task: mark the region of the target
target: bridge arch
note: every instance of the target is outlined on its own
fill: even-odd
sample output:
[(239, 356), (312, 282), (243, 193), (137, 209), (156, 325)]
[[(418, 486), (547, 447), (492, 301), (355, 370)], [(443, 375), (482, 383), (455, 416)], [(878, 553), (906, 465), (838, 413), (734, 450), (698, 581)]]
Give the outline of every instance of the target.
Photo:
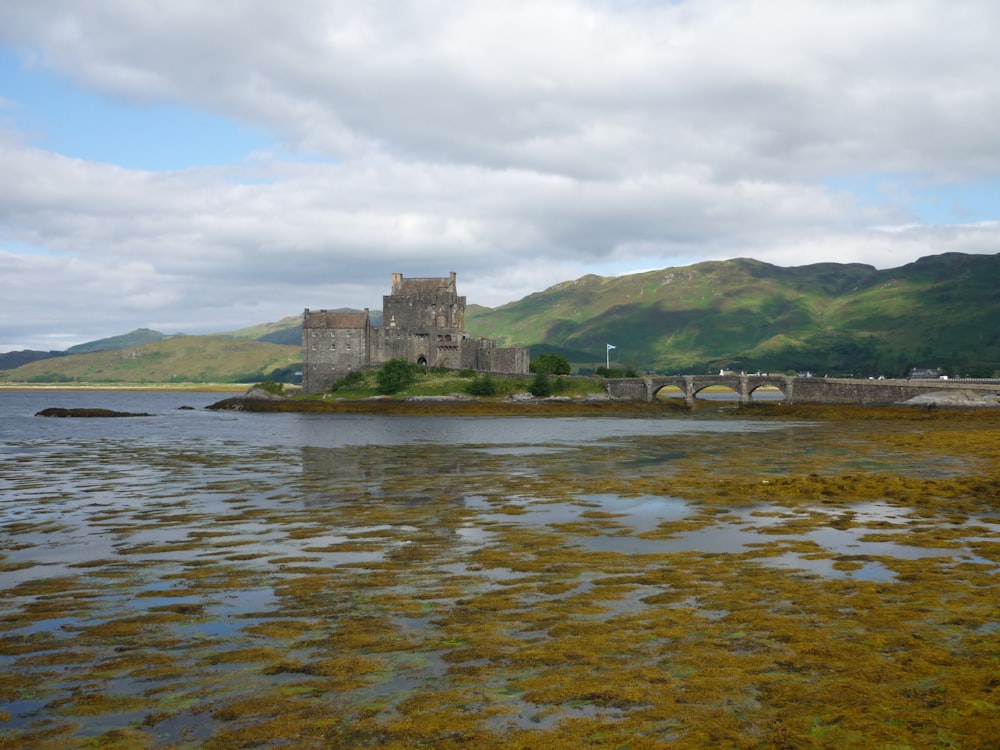
[(694, 384), (692, 395), (695, 400), (699, 400), (713, 402), (731, 402), (735, 401), (740, 402), (744, 401), (743, 393), (741, 394), (739, 383), (718, 382), (700, 383), (696, 380)]
[(758, 402), (774, 402), (787, 400), (788, 396), (784, 388), (778, 385), (770, 383), (763, 383), (750, 389), (749, 394), (751, 401)]
[(680, 375), (608, 380), (606, 386), (609, 397), (615, 400), (654, 401), (662, 390), (664, 396), (683, 392), (685, 405), (694, 406), (696, 393), (713, 384), (725, 385), (741, 395), (740, 403), (749, 404), (754, 400), (752, 394), (757, 393), (759, 402), (764, 393), (780, 391), (788, 404), (842, 404), (875, 405), (900, 404), (926, 393), (970, 392), (986, 402), (1000, 403), (1000, 382), (955, 380), (939, 381), (878, 380), (755, 374), (741, 375)]
[(654, 390), (652, 395), (654, 400), (670, 401), (676, 399), (686, 399), (687, 395), (685, 391), (683, 382), (678, 383), (669, 383), (662, 385)]

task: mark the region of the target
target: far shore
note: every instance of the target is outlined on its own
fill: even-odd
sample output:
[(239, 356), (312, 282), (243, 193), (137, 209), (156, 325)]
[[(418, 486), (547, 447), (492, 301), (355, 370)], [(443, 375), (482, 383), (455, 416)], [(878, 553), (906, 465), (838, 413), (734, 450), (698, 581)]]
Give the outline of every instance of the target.
[(148, 392), (153, 391), (224, 392), (244, 392), (253, 384), (247, 383), (136, 383), (0, 383), (0, 391), (144, 391)]

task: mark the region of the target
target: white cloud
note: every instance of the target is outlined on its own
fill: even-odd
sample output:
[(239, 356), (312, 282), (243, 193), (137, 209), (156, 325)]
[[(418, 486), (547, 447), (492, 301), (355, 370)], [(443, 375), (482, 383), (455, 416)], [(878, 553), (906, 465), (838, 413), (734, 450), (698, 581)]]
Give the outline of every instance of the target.
[[(314, 307), (378, 306), (392, 270), (416, 276), (456, 272), (470, 303), (499, 304), (595, 269), (646, 269), (699, 259), (749, 256), (785, 265), (834, 260), (893, 266), (943, 251), (997, 252), (998, 226), (924, 227), (911, 201), (881, 201), (823, 187), (829, 177), (890, 173), (928, 185), (996, 180), (1000, 172), (1000, 55), (990, 32), (1000, 27), (1000, 6), (990, 0), (783, 1), (713, 0), (680, 3), (561, 0), (350, 2), (343, 0), (251, 1), (7, 0), (0, 9), (0, 41), (19, 51), (26, 66), (53, 71), (92, 91), (140, 106), (154, 101), (205, 110), (270, 131), (288, 152), (319, 157), (291, 163), (278, 154), (256, 153), (240, 163), (154, 173), (79, 160), (27, 146), (8, 115), (18, 102), (0, 100), (0, 244), (1, 348), (64, 330), (84, 340), (157, 321), (194, 332), (239, 327)], [(29, 256), (16, 250), (26, 245), (48, 251)], [(915, 226), (892, 234), (873, 227)]]

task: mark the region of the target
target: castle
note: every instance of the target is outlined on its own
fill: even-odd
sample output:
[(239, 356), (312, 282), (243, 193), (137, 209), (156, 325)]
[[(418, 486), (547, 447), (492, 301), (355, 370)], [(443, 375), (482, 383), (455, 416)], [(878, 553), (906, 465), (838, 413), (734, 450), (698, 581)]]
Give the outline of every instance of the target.
[(303, 359), (303, 390), (307, 393), (320, 393), (352, 371), (379, 366), (391, 359), (400, 358), (428, 367), (442, 367), (452, 369), (471, 369), (482, 372), (523, 374), (529, 371), (529, 351), (525, 348), (499, 348), (494, 340), (470, 338), (464, 330), (466, 298), (457, 294), (455, 272), (447, 278), (404, 278), (402, 273), (393, 273), (391, 294), (383, 296), (383, 326), (372, 326), (367, 308), (362, 312), (304, 311), (302, 331)]

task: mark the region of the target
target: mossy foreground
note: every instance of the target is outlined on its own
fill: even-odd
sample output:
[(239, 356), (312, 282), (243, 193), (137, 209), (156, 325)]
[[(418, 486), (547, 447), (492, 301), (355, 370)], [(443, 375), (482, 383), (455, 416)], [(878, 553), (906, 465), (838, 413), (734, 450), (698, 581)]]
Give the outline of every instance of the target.
[[(745, 412), (720, 410), (717, 417), (645, 415), (606, 440), (501, 446), (420, 444), (395, 447), (282, 448), (264, 452), (234, 443), (162, 448), (116, 442), (31, 446), (1, 454), (0, 748), (351, 748), (996, 748), (1000, 730), (1000, 416), (992, 413), (760, 408)], [(692, 431), (639, 430), (654, 419), (683, 421)]]

